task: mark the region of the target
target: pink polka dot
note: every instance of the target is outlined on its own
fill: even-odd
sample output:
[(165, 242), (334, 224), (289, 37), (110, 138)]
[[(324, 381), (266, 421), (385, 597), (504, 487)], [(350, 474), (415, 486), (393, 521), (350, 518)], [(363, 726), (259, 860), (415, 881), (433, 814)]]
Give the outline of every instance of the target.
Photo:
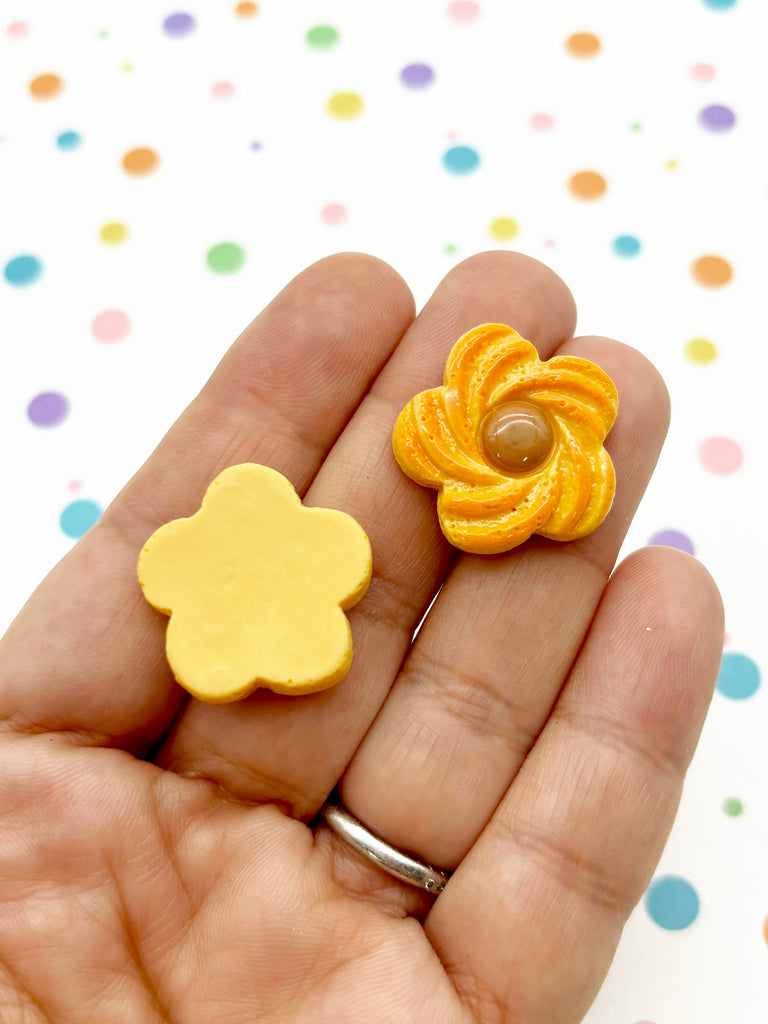
[(550, 114), (540, 112), (531, 116), (529, 120), (529, 124), (532, 129), (536, 131), (550, 131), (554, 125), (554, 120)]
[(109, 310), (101, 313), (94, 318), (91, 325), (91, 331), (96, 340), (109, 343), (123, 340), (130, 331), (130, 320), (125, 313), (115, 310)]
[(6, 34), (11, 38), (23, 38), (29, 33), (29, 25), (21, 21), (16, 21), (9, 24), (6, 29)]
[(213, 97), (217, 99), (226, 99), (231, 97), (235, 91), (235, 86), (230, 82), (222, 81), (214, 84), (211, 90)]
[(455, 0), (448, 6), (448, 15), (452, 20), (465, 23), (475, 20), (480, 15), (480, 5), (474, 0)]
[(331, 203), (322, 208), (320, 215), (323, 222), (329, 225), (335, 225), (343, 223), (347, 219), (348, 213), (347, 209), (343, 205), (336, 203)]
[(691, 75), (696, 81), (705, 82), (711, 81), (716, 76), (715, 68), (708, 64), (704, 63), (698, 63), (691, 70)]
[(81, 490), (83, 486), (82, 482), (78, 480), (73, 480), (68, 484), (68, 488), (71, 492), (75, 493)]
[(700, 461), (704, 467), (711, 472), (718, 474), (730, 474), (739, 469), (743, 461), (743, 453), (741, 448), (734, 440), (724, 437), (713, 437), (704, 441), (700, 446), (698, 452)]

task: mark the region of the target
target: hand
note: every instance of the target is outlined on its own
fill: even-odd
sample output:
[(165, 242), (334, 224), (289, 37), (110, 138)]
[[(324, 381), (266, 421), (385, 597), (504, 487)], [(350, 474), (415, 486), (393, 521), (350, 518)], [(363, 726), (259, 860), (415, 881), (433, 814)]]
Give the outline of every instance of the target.
[[(655, 463), (667, 423), (667, 395), (656, 373), (638, 352), (601, 337), (571, 339), (576, 317), (569, 291), (549, 269), (518, 255), (495, 252), (474, 257), (450, 272), (416, 320), (408, 288), (390, 268), (371, 258), (346, 254), (325, 259), (296, 278), (237, 340), (205, 387), (97, 524), (40, 586), (0, 644), (0, 1016), (4, 1024), (91, 1022), (414, 1024), (564, 1024), (580, 1020), (604, 977), (626, 917), (648, 883), (667, 836), (719, 665), (723, 630), (718, 592), (699, 562), (658, 546), (636, 552), (612, 571), (620, 544)], [(145, 603), (136, 580), (137, 552), (160, 523), (195, 512), (208, 483), (228, 464), (262, 462), (286, 474), (309, 504), (340, 508), (356, 517), (373, 542), (374, 578), (365, 599), (351, 611), (354, 667), (341, 685), (295, 699), (260, 690), (243, 702), (216, 707), (184, 699), (163, 657), (166, 619)], [(535, 538), (503, 557), (459, 556), (439, 534), (432, 493), (405, 478), (391, 456), (391, 425), (415, 392), (439, 384), (448, 349), (467, 328), (488, 320), (510, 323), (547, 358), (556, 350), (590, 357), (610, 373), (620, 390), (620, 412), (607, 444), (617, 469), (618, 491), (609, 517), (591, 537), (564, 545)], [(384, 875), (326, 828), (309, 825), (336, 785), (348, 810), (387, 841), (455, 874), (437, 901)], [(440, 586), (440, 593), (414, 642), (413, 632)]]

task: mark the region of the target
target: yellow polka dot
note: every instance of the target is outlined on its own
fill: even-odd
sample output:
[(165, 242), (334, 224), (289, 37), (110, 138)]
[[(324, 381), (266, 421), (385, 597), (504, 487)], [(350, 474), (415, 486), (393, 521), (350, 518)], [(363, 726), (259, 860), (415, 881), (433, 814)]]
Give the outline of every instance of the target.
[(362, 99), (358, 94), (350, 92), (341, 92), (335, 94), (328, 100), (327, 107), (328, 113), (333, 117), (340, 120), (351, 120), (359, 116), (365, 107)]
[(128, 231), (127, 226), (119, 222), (110, 222), (102, 226), (99, 233), (100, 240), (106, 245), (115, 246), (122, 244), (128, 238)]
[(595, 171), (585, 170), (575, 174), (568, 180), (568, 187), (571, 193), (578, 199), (589, 201), (600, 198), (605, 192), (607, 188), (607, 183), (604, 177)]
[(502, 242), (510, 241), (516, 237), (519, 231), (518, 224), (511, 218), (504, 216), (494, 219), (489, 226), (489, 234), (496, 240)]
[(250, 18), (256, 16), (259, 12), (259, 5), (251, 0), (242, 0), (242, 2), (238, 3), (235, 8), (235, 13), (237, 17), (244, 18)]
[(64, 87), (64, 82), (58, 75), (51, 73), (45, 73), (34, 78), (29, 85), (29, 91), (33, 98), (40, 100), (48, 100), (53, 98), (60, 94)]
[(132, 176), (144, 176), (150, 174), (157, 168), (159, 161), (158, 155), (154, 150), (144, 147), (139, 147), (128, 152), (123, 156), (122, 165), (125, 172)]
[(664, 168), (668, 170), (675, 170), (679, 169), (679, 162), (676, 158), (672, 158), (665, 161)]
[(126, 61), (128, 62), (124, 62), (121, 66), (121, 70), (126, 73), (130, 72), (134, 70), (134, 63)]
[(692, 338), (685, 346), (684, 351), (687, 358), (693, 363), (697, 365), (707, 365), (716, 359), (718, 353), (717, 348), (713, 342), (705, 338)]
[(705, 255), (695, 260), (691, 267), (692, 276), (696, 282), (706, 287), (716, 288), (728, 285), (733, 275), (733, 271), (729, 262), (721, 257), (713, 255)]
[(567, 51), (571, 56), (583, 59), (593, 57), (599, 53), (601, 48), (601, 44), (599, 38), (593, 34), (588, 32), (579, 32), (571, 35), (566, 41), (565, 46)]

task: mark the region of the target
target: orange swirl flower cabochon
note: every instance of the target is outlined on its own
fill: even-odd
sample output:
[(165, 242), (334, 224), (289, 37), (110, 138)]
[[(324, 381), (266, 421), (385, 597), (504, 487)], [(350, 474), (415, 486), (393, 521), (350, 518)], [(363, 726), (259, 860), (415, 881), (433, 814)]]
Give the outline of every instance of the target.
[(588, 535), (603, 521), (612, 503), (615, 486), (613, 465), (602, 444), (616, 417), (618, 402), (616, 387), (605, 372), (587, 359), (561, 355), (542, 363), (533, 345), (505, 324), (484, 324), (470, 330), (455, 343), (446, 363), (443, 386), (416, 394), (399, 416), (393, 432), (393, 451), (402, 470), (416, 482), (438, 490), (438, 515), (444, 535), (458, 549), (487, 555), (510, 550), (536, 534), (563, 542)]

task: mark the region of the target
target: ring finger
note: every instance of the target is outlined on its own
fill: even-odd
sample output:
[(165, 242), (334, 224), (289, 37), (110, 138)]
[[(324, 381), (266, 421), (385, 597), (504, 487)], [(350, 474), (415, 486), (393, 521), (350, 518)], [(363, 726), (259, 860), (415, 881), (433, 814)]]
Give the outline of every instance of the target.
[(386, 841), (443, 868), (453, 868), (464, 856), (487, 823), (544, 724), (587, 632), (631, 518), (650, 476), (666, 431), (668, 415), (666, 390), (656, 372), (638, 352), (606, 339), (581, 338), (562, 346), (559, 352), (591, 358), (612, 375), (620, 394), (620, 414), (608, 442), (618, 481), (615, 503), (603, 525), (593, 535), (566, 545), (537, 538), (501, 557), (461, 556), (427, 617), (398, 680), (341, 782), (341, 795), (346, 808)]

